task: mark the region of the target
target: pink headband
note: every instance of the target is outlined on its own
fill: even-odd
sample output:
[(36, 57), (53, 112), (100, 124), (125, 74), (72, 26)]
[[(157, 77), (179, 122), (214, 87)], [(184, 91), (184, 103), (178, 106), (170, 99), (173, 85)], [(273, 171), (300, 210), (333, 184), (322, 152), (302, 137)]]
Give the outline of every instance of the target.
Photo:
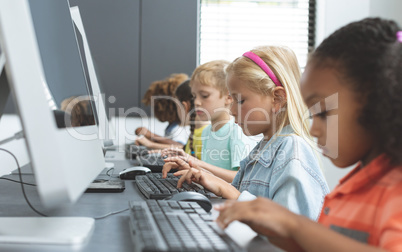
[(282, 85), (277, 78), (273, 72), (269, 67), (259, 56), (254, 53), (250, 51), (245, 53), (242, 55), (250, 59), (258, 65), (270, 78), (276, 85), (277, 86), (282, 86)]
[(400, 42), (402, 42), (402, 31), (398, 31), (396, 35), (397, 35), (397, 40)]

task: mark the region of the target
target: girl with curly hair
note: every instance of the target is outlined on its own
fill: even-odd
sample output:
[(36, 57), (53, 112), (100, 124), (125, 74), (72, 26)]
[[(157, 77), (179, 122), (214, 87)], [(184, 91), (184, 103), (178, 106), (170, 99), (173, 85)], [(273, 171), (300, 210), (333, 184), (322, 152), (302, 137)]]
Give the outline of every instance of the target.
[(174, 96), (176, 88), (183, 82), (189, 78), (188, 74), (181, 73), (179, 74), (173, 74), (163, 80), (153, 82), (145, 94), (142, 102), (146, 105), (150, 105), (154, 115), (160, 122), (168, 122), (168, 126), (166, 127), (164, 136), (160, 136), (152, 132), (145, 127), (140, 127), (135, 130), (136, 135), (143, 136), (136, 139), (136, 144), (145, 146), (151, 149), (162, 149), (174, 146), (181, 148), (186, 144), (190, 133), (189, 131), (189, 127), (181, 125), (181, 122), (177, 112), (177, 102)]
[(232, 221), (236, 220), (246, 223), (257, 232), (267, 236), (273, 243), (289, 251), (402, 251), (402, 132), (402, 31), (395, 22), (376, 18), (368, 18), (361, 21), (352, 23), (338, 30), (322, 42), (309, 59), (301, 83), (301, 92), (304, 100), (309, 108), (313, 123), (310, 130), (311, 135), (317, 138), (318, 145), (322, 151), (336, 166), (343, 168), (357, 163), (356, 168), (343, 178), (333, 192), (327, 195), (317, 223), (295, 214), (267, 199), (260, 198), (249, 202), (230, 202), (218, 208), (220, 215), (217, 220), (221, 227), (227, 227)]

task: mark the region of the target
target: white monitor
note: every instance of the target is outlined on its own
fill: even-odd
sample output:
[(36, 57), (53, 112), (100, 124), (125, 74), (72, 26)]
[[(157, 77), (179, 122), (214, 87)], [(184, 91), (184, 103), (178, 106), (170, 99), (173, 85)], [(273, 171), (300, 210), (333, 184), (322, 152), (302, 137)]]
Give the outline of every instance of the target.
[(88, 85), (89, 85), (95, 102), (96, 110), (97, 121), (99, 128), (99, 135), (103, 142), (105, 148), (111, 145), (116, 145), (114, 128), (108, 119), (106, 112), (105, 99), (105, 95), (102, 91), (100, 83), (95, 67), (89, 45), (79, 9), (78, 5), (70, 8), (71, 12), (72, 19), (74, 23), (76, 30), (77, 43), (78, 43), (80, 50), (81, 57)]
[[(54, 105), (51, 101), (57, 97), (53, 92), (56, 86), (67, 91), (77, 82), (85, 85), (85, 77), (83, 72), (82, 65), (66, 67), (65, 63), (69, 57), (80, 62), (79, 51), (74, 34), (74, 30), (67, 0), (0, 0), (0, 46), (5, 56), (5, 67), (8, 81), (11, 91), (14, 96), (22, 124), (39, 195), (43, 206), (47, 208), (58, 208), (75, 202), (102, 170), (105, 166), (105, 162), (100, 141), (98, 135), (98, 129), (96, 125), (77, 127), (59, 128), (56, 123), (52, 109)], [(24, 233), (17, 234), (11, 229), (9, 235), (6, 230), (1, 229), (0, 242), (20, 242), (61, 243), (71, 244), (83, 242), (92, 231), (94, 223), (93, 218), (51, 217), (42, 217), (38, 218), (0, 218), (0, 226), (15, 226)], [(26, 225), (32, 230), (32, 234), (18, 225)], [(71, 83), (65, 84), (67, 78)], [(52, 79), (48, 73), (54, 74)], [(35, 21), (34, 17), (41, 17)], [(75, 226), (72, 230), (71, 225)]]
[(9, 89), (7, 82), (5, 71), (3, 71), (5, 64), (5, 57), (4, 53), (1, 52), (1, 48), (0, 51), (0, 121), (2, 115), (8, 99)]

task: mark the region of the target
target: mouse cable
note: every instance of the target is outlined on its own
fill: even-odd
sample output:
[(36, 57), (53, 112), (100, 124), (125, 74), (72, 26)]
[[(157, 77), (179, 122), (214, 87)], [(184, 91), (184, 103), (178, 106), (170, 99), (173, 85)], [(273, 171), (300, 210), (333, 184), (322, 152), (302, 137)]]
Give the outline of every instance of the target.
[[(114, 168), (113, 167), (111, 168), (106, 171), (106, 175), (112, 178), (119, 178), (119, 176), (113, 176)], [(109, 173), (112, 172), (112, 174)]]
[(98, 220), (103, 219), (110, 216), (124, 212), (129, 210), (129, 208), (127, 208), (113, 212), (107, 214), (99, 217), (94, 217), (95, 220)]
[(1, 148), (0, 149), (0, 150), (5, 152), (11, 155), (14, 159), (17, 165), (18, 169), (18, 173), (22, 190), (25, 200), (31, 209), (38, 214), (44, 217), (46, 217), (48, 216), (44, 214), (34, 208), (31, 204), (26, 195), (24, 187), (24, 183), (22, 179), (21, 170), (18, 160), (15, 155), (11, 152), (5, 149)]

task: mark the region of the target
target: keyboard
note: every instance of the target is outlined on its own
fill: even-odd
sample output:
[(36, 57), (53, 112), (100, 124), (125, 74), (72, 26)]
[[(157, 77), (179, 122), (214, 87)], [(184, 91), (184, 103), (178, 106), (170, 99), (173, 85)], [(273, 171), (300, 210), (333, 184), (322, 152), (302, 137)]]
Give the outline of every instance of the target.
[(135, 160), (137, 156), (145, 155), (149, 155), (148, 150), (145, 146), (139, 146), (132, 143), (130, 143), (125, 145), (125, 155), (127, 159), (130, 159)]
[(177, 188), (177, 183), (179, 179), (172, 174), (168, 174), (166, 179), (163, 179), (161, 173), (149, 173), (145, 175), (140, 175), (136, 176), (136, 182), (137, 186), (143, 195), (148, 199), (163, 199), (173, 195), (173, 194), (184, 191), (191, 191), (200, 193), (208, 197), (214, 196), (213, 193), (204, 189), (200, 185), (194, 184), (196, 183), (189, 184), (185, 182), (183, 183), (182, 188)]
[(221, 230), (213, 220), (210, 214), (207, 213), (195, 202), (168, 201), (162, 200), (149, 200), (147, 201), (133, 201), (129, 203), (130, 207), (130, 222), (131, 234), (135, 251), (140, 251), (144, 252), (153, 251), (224, 251), (245, 251), (235, 243), (225, 232)]
[(143, 155), (139, 155), (136, 157), (136, 161), (140, 164), (138, 165), (144, 166), (148, 168), (153, 172), (160, 173), (162, 172), (163, 166), (165, 163), (159, 154), (155, 153), (156, 154)]

